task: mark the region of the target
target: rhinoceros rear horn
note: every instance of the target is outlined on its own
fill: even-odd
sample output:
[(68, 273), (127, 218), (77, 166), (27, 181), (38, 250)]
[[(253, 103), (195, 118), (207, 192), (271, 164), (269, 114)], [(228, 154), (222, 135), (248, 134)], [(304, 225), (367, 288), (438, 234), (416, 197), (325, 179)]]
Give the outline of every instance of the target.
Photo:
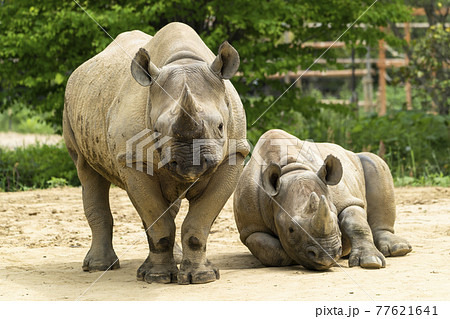
[(132, 75), (137, 82), (141, 85), (145, 87), (150, 85), (159, 75), (160, 71), (150, 60), (149, 54), (146, 49), (140, 48), (132, 61), (131, 66), (131, 71)]
[(333, 224), (332, 216), (331, 215), (331, 210), (326, 202), (326, 198), (323, 194), (320, 199), (317, 211), (315, 212), (311, 221), (313, 231), (316, 236), (321, 236), (329, 234), (332, 230)]
[(340, 160), (336, 157), (330, 154), (326, 158), (322, 167), (318, 170), (317, 175), (326, 185), (334, 185), (338, 184), (342, 177), (343, 173), (343, 169)]
[(318, 210), (319, 201), (321, 200), (319, 198), (317, 194), (318, 193), (312, 192), (308, 201), (308, 203), (307, 208), (309, 212), (314, 213)]
[(268, 167), (267, 167), (263, 173), (263, 186), (265, 190), (270, 196), (274, 196), (278, 194), (280, 187), (281, 168), (278, 164), (271, 162)]
[(218, 54), (213, 62), (211, 63), (210, 68), (216, 75), (223, 79), (228, 79), (232, 78), (239, 68), (240, 60), (238, 52), (226, 41), (220, 45)]

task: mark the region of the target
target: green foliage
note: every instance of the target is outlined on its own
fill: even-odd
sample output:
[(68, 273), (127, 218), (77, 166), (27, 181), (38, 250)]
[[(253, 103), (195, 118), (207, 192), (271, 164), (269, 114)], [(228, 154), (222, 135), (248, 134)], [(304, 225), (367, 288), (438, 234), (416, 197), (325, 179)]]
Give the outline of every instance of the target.
[[(395, 179), (412, 178), (414, 183), (418, 183), (418, 179), (422, 178), (426, 181), (434, 181), (439, 184), (439, 178), (433, 180), (432, 176), (450, 176), (450, 117), (431, 114), (420, 111), (393, 110), (385, 116), (380, 117), (376, 114), (357, 114), (354, 110), (354, 106), (308, 104), (308, 98), (299, 98), (299, 103), (304, 103), (304, 108), (310, 108), (309, 112), (302, 109), (298, 111), (288, 110), (281, 114), (269, 113), (261, 120), (265, 126), (262, 130), (251, 126), (248, 131), (248, 137), (253, 145), (255, 144), (262, 133), (269, 129), (280, 128), (302, 139), (308, 139), (317, 142), (333, 142), (355, 152), (368, 151), (380, 154), (388, 164)], [(269, 102), (273, 99), (268, 98)]]
[(46, 120), (51, 117), (51, 114), (47, 113), (38, 114), (32, 110), (26, 105), (23, 103), (18, 101), (14, 101), (10, 107), (0, 114), (0, 131), (12, 131), (24, 133), (50, 134), (54, 133), (54, 129), (50, 125), (46, 123)]
[(19, 124), (17, 128), (17, 132), (28, 133), (36, 133), (49, 134), (53, 133), (53, 130), (47, 124), (40, 121), (39, 118), (35, 117), (31, 117), (26, 119)]
[(66, 186), (68, 185), (68, 181), (64, 178), (51, 177), (51, 179), (47, 181), (48, 187), (51, 188), (61, 187)]
[[(168, 23), (178, 21), (186, 23), (197, 31), (212, 50), (216, 51), (221, 42), (228, 40), (238, 49), (242, 60), (240, 70), (244, 76), (235, 83), (241, 95), (249, 95), (250, 89), (258, 91), (266, 84), (260, 80), (258, 85), (250, 84), (271, 74), (308, 67), (323, 50), (300, 47), (304, 41), (333, 41), (372, 4), (373, 0), (352, 1), (348, 0), (300, 1), (256, 1), (246, 0), (226, 2), (218, 0), (205, 1), (183, 0), (155, 0), (150, 4), (143, 0), (127, 1), (111, 0), (95, 1), (79, 0), (80, 5), (113, 37), (124, 31), (138, 29), (151, 34)], [(0, 111), (19, 98), (39, 112), (51, 112), (53, 121), (60, 129), (62, 114), (64, 89), (68, 78), (75, 68), (105, 48), (112, 41), (87, 14), (73, 1), (48, 0), (44, 1), (23, 0), (19, 1), (7, 0), (0, 2), (0, 41), (2, 45), (0, 59)], [(367, 24), (365, 28), (353, 28), (340, 39), (362, 49), (362, 39), (369, 44), (374, 44), (383, 35), (377, 27), (391, 21), (409, 20), (409, 12), (401, 0), (380, 0), (358, 22)], [(282, 108), (291, 103), (283, 98), (276, 106)], [(309, 28), (304, 25), (311, 22), (318, 23), (316, 28)], [(331, 49), (326, 55), (332, 61), (335, 53)], [(252, 123), (256, 118), (252, 116), (248, 118)], [(284, 41), (288, 34), (290, 42)], [(264, 99), (261, 95), (257, 95), (260, 100)], [(266, 105), (256, 103), (262, 107)]]
[(30, 188), (45, 188), (65, 185), (67, 183), (75, 186), (80, 184), (77, 176), (76, 169), (64, 145), (59, 145), (53, 146), (36, 144), (28, 147), (22, 147), (12, 150), (0, 149), (0, 189), (8, 191), (24, 190)]
[[(138, 29), (151, 34), (172, 21), (184, 22), (194, 28), (214, 52), (225, 39), (231, 42), (241, 55), (240, 77), (236, 77), (233, 82), (243, 101), (247, 114), (249, 139), (255, 144), (261, 134), (270, 128), (281, 128), (303, 139), (312, 139), (319, 142), (330, 141), (356, 151), (368, 150), (378, 152), (382, 140), (385, 148), (385, 157), (399, 183), (415, 183), (428, 176), (438, 183), (446, 183), (445, 178), (450, 172), (448, 160), (450, 156), (448, 116), (435, 116), (421, 112), (403, 111), (403, 92), (387, 88), (388, 105), (392, 112), (383, 118), (368, 114), (358, 115), (356, 105), (328, 105), (317, 102), (323, 97), (318, 90), (308, 95), (301, 89), (293, 87), (281, 96), (290, 84), (279, 81), (269, 80), (266, 76), (288, 71), (305, 70), (325, 51), (301, 45), (309, 41), (334, 41), (339, 37), (360, 56), (365, 53), (366, 44), (376, 48), (378, 39), (384, 37), (389, 44), (397, 48), (404, 44), (400, 39), (380, 31), (379, 26), (411, 20), (410, 10), (402, 0), (379, 0), (357, 23), (364, 23), (365, 27), (354, 27), (344, 34), (345, 30), (372, 4), (374, 0), (274, 1), (167, 0), (143, 1), (101, 0), (97, 1), (79, 0), (80, 5), (114, 38), (123, 31)], [(86, 13), (73, 1), (61, 1), (5, 0), (0, 2), (0, 110), (0, 129), (8, 128), (10, 118), (13, 129), (20, 131), (45, 132), (60, 131), (65, 87), (68, 78), (77, 67), (102, 50), (112, 41)], [(75, 168), (64, 147), (43, 145), (13, 150), (0, 150), (0, 188), (6, 190), (24, 189), (28, 187), (51, 187), (65, 184), (78, 185)], [(413, 103), (417, 109), (429, 110), (434, 103), (442, 114), (448, 114), (448, 69), (443, 68), (439, 57), (448, 47), (448, 30), (436, 26), (414, 44), (413, 59), (417, 64), (404, 71), (418, 91)], [(326, 53), (327, 67), (341, 67), (334, 64), (335, 59), (343, 56), (342, 51), (332, 49)], [(340, 98), (348, 99), (351, 93), (346, 88), (339, 93)], [(320, 70), (324, 66), (316, 63), (311, 70)], [(447, 113), (441, 111), (442, 105), (447, 106)], [(316, 27), (306, 27), (310, 23), (316, 23)], [(42, 123), (51, 122), (51, 129)]]
[(351, 149), (358, 151), (363, 150), (380, 153), (380, 140), (384, 145), (384, 149), (381, 153), (385, 152), (384, 158), (389, 165), (394, 176), (400, 177), (407, 176), (411, 177), (428, 176), (432, 174), (450, 175), (450, 117), (430, 114), (418, 111), (393, 111), (385, 116), (380, 117), (376, 115), (360, 117), (355, 121), (350, 129)]
[(433, 186), (450, 187), (450, 176), (445, 176), (442, 174), (432, 174), (430, 175), (423, 175), (418, 178), (414, 178), (409, 176), (397, 177), (394, 178), (394, 185), (398, 187), (403, 186)]
[(449, 46), (450, 48), (450, 29), (438, 24), (430, 27), (427, 31), (424, 37), (412, 41), (409, 54), (410, 58), (409, 65), (401, 69), (402, 78), (409, 79), (416, 90), (415, 98), (421, 101), (421, 109), (428, 110), (434, 110), (443, 115), (449, 115), (450, 97), (450, 70), (448, 67), (450, 63)]

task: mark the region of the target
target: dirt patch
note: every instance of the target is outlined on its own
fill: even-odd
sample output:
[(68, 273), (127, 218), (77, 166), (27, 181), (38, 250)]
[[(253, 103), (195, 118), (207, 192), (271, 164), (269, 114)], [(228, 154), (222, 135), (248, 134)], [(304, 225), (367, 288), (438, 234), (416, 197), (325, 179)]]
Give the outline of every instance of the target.
[(56, 144), (62, 140), (62, 136), (58, 135), (36, 134), (25, 134), (13, 132), (0, 132), (0, 147), (12, 149), (14, 148), (27, 146), (32, 144), (36, 144), (38, 142), (41, 144), (53, 145)]
[[(86, 273), (81, 270), (81, 263), (89, 248), (91, 234), (82, 209), (81, 188), (67, 188), (10, 193), (0, 193), (0, 294), (0, 300), (75, 300), (83, 294), (81, 300), (349, 300), (447, 300), (450, 289), (450, 188), (396, 188), (397, 214), (396, 233), (409, 240), (414, 250), (406, 257), (387, 258), (387, 268), (379, 270), (365, 270), (361, 268), (348, 268), (346, 260), (340, 260), (340, 266), (325, 272), (308, 271), (298, 266), (292, 267), (270, 268), (263, 267), (240, 242), (233, 216), (231, 198), (227, 203), (212, 228), (208, 246), (208, 258), (221, 269), (221, 279), (210, 284), (182, 286), (175, 284), (148, 284), (136, 280), (136, 270), (147, 256), (148, 247), (141, 222), (125, 192), (117, 188), (111, 188), (111, 206), (115, 222), (114, 237), (114, 246), (121, 263), (121, 269), (107, 272), (93, 285), (101, 273)], [(183, 203), (182, 210), (177, 218), (178, 238), (182, 220), (186, 213), (187, 203)]]

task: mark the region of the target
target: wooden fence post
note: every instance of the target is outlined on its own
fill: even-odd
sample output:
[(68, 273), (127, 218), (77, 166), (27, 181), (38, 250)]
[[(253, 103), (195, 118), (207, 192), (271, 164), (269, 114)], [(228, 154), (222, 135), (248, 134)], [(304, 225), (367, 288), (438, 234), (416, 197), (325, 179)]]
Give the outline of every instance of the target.
[[(378, 104), (379, 106), (378, 113), (381, 117), (386, 114), (386, 63), (385, 59), (386, 59), (385, 53), (384, 38), (379, 41), (379, 56), (378, 67), (379, 71), (378, 80), (379, 84), (378, 91)], [(383, 27), (380, 27), (381, 31), (383, 31)]]
[(371, 112), (373, 108), (373, 82), (371, 74), (370, 47), (371, 46), (367, 46), (366, 61), (366, 67), (367, 73), (362, 79), (364, 95), (364, 110), (367, 112)]
[[(406, 104), (406, 105), (407, 110), (412, 110), (412, 103), (411, 88), (411, 84), (409, 80), (407, 80), (405, 84)], [(409, 22), (404, 24), (405, 39), (409, 47), (410, 41), (410, 26)], [(407, 54), (405, 54), (405, 63), (407, 67), (409, 63), (409, 58)]]

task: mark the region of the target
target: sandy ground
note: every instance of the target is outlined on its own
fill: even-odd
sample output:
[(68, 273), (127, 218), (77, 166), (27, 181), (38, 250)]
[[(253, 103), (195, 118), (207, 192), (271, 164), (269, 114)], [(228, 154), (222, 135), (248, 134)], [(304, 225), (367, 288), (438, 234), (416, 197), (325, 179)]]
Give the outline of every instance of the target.
[(63, 139), (60, 135), (32, 134), (25, 134), (13, 132), (0, 132), (0, 146), (8, 148), (15, 148), (29, 145), (38, 142), (42, 144), (47, 144), (52, 145), (57, 143)]
[[(0, 194), (0, 300), (112, 300), (347, 300), (448, 300), (450, 296), (450, 188), (397, 188), (396, 195), (398, 214), (396, 232), (410, 241), (414, 251), (405, 257), (387, 258), (387, 268), (378, 270), (367, 270), (360, 268), (348, 268), (346, 260), (340, 260), (340, 266), (325, 272), (308, 271), (299, 266), (276, 268), (263, 267), (240, 242), (233, 216), (231, 198), (227, 203), (212, 228), (208, 246), (208, 258), (220, 268), (221, 279), (210, 284), (181, 286), (176, 284), (149, 284), (136, 280), (136, 271), (147, 255), (147, 244), (140, 220), (124, 191), (117, 188), (111, 188), (111, 205), (115, 221), (114, 240), (115, 249), (121, 263), (120, 269), (104, 273), (98, 272), (90, 273), (81, 271), (81, 264), (90, 244), (90, 231), (82, 211), (81, 188), (65, 188)], [(187, 206), (185, 202), (177, 219), (178, 234)]]

